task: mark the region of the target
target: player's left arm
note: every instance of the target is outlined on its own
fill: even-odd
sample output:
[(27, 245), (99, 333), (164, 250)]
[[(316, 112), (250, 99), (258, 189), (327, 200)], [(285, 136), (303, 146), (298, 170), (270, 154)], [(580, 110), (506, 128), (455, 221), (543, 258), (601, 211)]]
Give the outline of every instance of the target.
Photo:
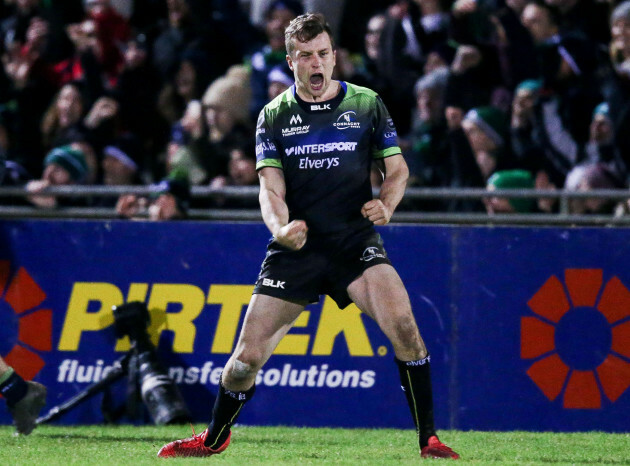
[(384, 158), (385, 178), (382, 184), (379, 198), (371, 200), (364, 204), (361, 210), (362, 215), (376, 225), (385, 225), (389, 222), (393, 213), (403, 197), (409, 175), (409, 169), (401, 153)]

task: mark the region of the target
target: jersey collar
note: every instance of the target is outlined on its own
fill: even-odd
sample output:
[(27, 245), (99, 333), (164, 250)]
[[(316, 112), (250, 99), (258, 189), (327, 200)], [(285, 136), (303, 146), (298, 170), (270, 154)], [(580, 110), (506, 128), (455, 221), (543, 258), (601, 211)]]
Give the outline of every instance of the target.
[(308, 113), (312, 114), (323, 113), (328, 113), (334, 111), (340, 104), (346, 95), (347, 89), (347, 84), (343, 81), (339, 81), (341, 87), (339, 93), (332, 99), (326, 101), (316, 102), (307, 102), (300, 98), (296, 90), (296, 85), (292, 84), (291, 91), (294, 97), (301, 108)]

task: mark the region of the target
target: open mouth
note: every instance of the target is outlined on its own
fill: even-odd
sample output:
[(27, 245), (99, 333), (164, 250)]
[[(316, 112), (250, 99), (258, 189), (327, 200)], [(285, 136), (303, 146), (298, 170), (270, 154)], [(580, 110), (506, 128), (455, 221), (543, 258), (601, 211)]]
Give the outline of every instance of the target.
[(312, 89), (315, 90), (321, 90), (323, 86), (324, 82), (324, 78), (323, 74), (319, 73), (314, 73), (310, 78), (310, 84)]

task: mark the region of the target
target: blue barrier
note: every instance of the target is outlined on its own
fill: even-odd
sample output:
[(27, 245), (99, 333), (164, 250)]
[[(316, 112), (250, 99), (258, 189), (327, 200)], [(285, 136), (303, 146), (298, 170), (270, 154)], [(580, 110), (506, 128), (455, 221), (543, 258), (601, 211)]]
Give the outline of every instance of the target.
[[(628, 431), (630, 368), (630, 274), (627, 267), (627, 229), (496, 228), (405, 225), (380, 228), (389, 255), (406, 284), (421, 331), (431, 351), (437, 425), (441, 428), (508, 430), (512, 429)], [(44, 382), (49, 388), (48, 408), (68, 399), (105, 375), (110, 365), (128, 350), (128, 341), (115, 339), (111, 306), (135, 300), (145, 301), (152, 314), (151, 334), (161, 360), (179, 386), (197, 421), (207, 421), (220, 372), (234, 346), (269, 235), (263, 224), (182, 222), (166, 223), (111, 221), (31, 221), (0, 222), (0, 353), (26, 377)], [(239, 420), (245, 424), (362, 427), (412, 427), (399, 382), (390, 344), (372, 321), (360, 314), (354, 306), (340, 312), (331, 299), (324, 298), (305, 312), (258, 376), (258, 392)], [(101, 400), (123, 400), (126, 383), (120, 381), (107, 396), (97, 396), (64, 415), (58, 423), (102, 423)], [(5, 410), (0, 412), (0, 422), (11, 422)]]

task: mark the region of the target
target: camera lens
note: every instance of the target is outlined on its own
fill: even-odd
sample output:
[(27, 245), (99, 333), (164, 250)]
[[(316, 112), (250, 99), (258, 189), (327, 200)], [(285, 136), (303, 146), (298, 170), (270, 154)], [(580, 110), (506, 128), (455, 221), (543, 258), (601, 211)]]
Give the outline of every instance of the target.
[(139, 376), (142, 399), (155, 423), (159, 425), (190, 422), (190, 415), (181, 395), (176, 385), (153, 358), (151, 353), (142, 353), (138, 356), (139, 370)]

